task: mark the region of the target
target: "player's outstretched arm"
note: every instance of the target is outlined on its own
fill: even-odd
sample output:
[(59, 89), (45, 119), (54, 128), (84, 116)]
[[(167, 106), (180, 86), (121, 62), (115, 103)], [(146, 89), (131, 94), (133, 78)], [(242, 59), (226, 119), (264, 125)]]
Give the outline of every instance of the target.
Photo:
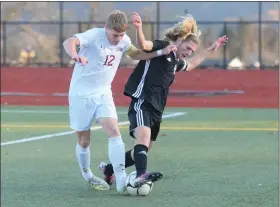
[(126, 54), (132, 58), (132, 59), (137, 60), (145, 60), (152, 59), (152, 58), (164, 55), (168, 55), (170, 52), (178, 50), (177, 49), (175, 45), (169, 45), (167, 46), (163, 49), (148, 53), (142, 50), (136, 48), (135, 46), (131, 45), (131, 46), (127, 52)]
[(63, 42), (63, 44), (64, 48), (67, 54), (72, 58), (76, 57), (78, 55), (76, 50), (76, 46), (79, 46), (80, 44), (80, 42), (78, 38), (76, 37), (71, 37), (67, 39)]
[(196, 55), (194, 57), (187, 60), (188, 66), (186, 70), (186, 71), (190, 71), (197, 67), (200, 64), (204, 61), (204, 59), (221, 47), (225, 45), (228, 39), (228, 38), (225, 34), (223, 37), (217, 38), (219, 39), (215, 41), (213, 45), (210, 46), (210, 47)]
[(134, 12), (132, 16), (132, 22), (133, 24), (136, 28), (137, 36), (137, 40), (139, 47), (143, 50), (147, 51), (151, 51), (153, 47), (153, 42), (151, 41), (146, 40), (143, 32), (142, 25), (142, 21), (140, 15), (138, 13)]
[(87, 63), (87, 59), (84, 57), (82, 57), (78, 56), (76, 49), (77, 48), (75, 47), (80, 45), (80, 42), (78, 38), (76, 37), (71, 37), (67, 39), (63, 42), (63, 44), (64, 48), (67, 54), (74, 60), (82, 64), (83, 65), (85, 65)]

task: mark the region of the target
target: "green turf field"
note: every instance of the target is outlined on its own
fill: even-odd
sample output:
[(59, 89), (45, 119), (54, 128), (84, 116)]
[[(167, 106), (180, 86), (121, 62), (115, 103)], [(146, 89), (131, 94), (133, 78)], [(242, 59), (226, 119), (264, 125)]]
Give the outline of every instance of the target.
[[(270, 109), (212, 109), (170, 108), (166, 109), (167, 115), (173, 116), (175, 112), (184, 112), (185, 114), (164, 119), (158, 142), (149, 154), (148, 170), (153, 171), (160, 171), (164, 174), (164, 178), (155, 184), (153, 190), (148, 197), (133, 197), (125, 195), (119, 195), (114, 188), (109, 191), (98, 192), (88, 189), (80, 174), (75, 155), (76, 136), (70, 133), (63, 136), (52, 136), (57, 133), (72, 131), (68, 125), (67, 107), (7, 107), (1, 106), (1, 206), (6, 207), (146, 207), (227, 207), (274, 207), (278, 206), (278, 129), (278, 111)], [(107, 160), (107, 139), (104, 132), (95, 128), (92, 132), (92, 155), (92, 169), (98, 176), (102, 176), (97, 167), (100, 161)], [(133, 145), (133, 140), (128, 135), (127, 125), (122, 125), (121, 129), (127, 150)], [(126, 108), (118, 108), (120, 122), (127, 121)], [(27, 139), (18, 144), (20, 139), (38, 137), (38, 140)], [(42, 139), (42, 135), (49, 135), (50, 138)], [(131, 172), (135, 168), (130, 168), (127, 172)]]

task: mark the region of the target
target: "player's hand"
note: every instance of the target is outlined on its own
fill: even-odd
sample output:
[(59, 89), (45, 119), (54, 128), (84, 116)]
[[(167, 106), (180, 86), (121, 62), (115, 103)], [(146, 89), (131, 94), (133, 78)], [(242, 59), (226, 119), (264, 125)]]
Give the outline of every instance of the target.
[(176, 52), (177, 48), (175, 45), (169, 45), (162, 50), (163, 55), (167, 55), (171, 53), (169, 52), (173, 52), (171, 51)]
[(141, 18), (139, 14), (135, 12), (133, 12), (132, 19), (131, 17), (133, 25), (137, 28), (137, 29), (142, 27), (142, 22)]
[(87, 58), (83, 57), (84, 56), (80, 56), (76, 55), (78, 56), (73, 57), (73, 61), (74, 60), (79, 63), (81, 63), (82, 66), (85, 66), (88, 62)]
[(220, 47), (225, 45), (227, 43), (228, 39), (229, 38), (225, 35), (219, 38), (215, 42), (212, 46), (210, 46), (209, 50), (211, 51), (215, 51), (220, 48)]

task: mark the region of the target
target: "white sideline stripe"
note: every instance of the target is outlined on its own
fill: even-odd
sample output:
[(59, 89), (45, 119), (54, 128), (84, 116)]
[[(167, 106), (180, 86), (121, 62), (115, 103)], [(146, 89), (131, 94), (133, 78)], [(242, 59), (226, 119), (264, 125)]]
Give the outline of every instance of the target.
[[(2, 111), (1, 109), (1, 113), (34, 113), (39, 114), (37, 113), (44, 114), (67, 114), (70, 112), (66, 111), (50, 110), (7, 110), (3, 109)], [(127, 111), (117, 111), (117, 114), (122, 114), (120, 115), (127, 114)], [(172, 114), (172, 112), (170, 113), (171, 112), (166, 112), (166, 114)]]
[[(1, 109), (1, 113), (34, 113), (38, 114), (36, 113), (45, 114), (66, 114), (70, 113), (67, 111), (63, 111), (49, 110), (7, 110), (3, 109), (2, 111)], [(117, 114), (127, 114), (127, 112), (123, 111), (118, 112), (117, 110)]]
[[(73, 134), (76, 132), (74, 131), (67, 131), (65, 132), (57, 133), (45, 135), (32, 137), (28, 138), (26, 138), (10, 141), (5, 142), (1, 142), (1, 147), (4, 146), (9, 145), (16, 144), (38, 140), (50, 138), (67, 135)], [(174, 117), (181, 116), (187, 113), (183, 112), (176, 112), (171, 114), (163, 115), (163, 118), (169, 118)], [(129, 121), (125, 121), (123, 122), (119, 122), (118, 126), (119, 125), (120, 126), (129, 124)], [(96, 127), (92, 127), (91, 130), (97, 130), (103, 128), (100, 126), (94, 126)]]

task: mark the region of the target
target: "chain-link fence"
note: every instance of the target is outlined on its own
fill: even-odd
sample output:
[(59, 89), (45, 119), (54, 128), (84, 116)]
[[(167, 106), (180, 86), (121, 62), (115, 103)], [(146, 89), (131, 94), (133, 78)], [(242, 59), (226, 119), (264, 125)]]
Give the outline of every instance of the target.
[[(71, 15), (70, 2), (52, 2), (46, 3), (42, 2), (36, 3), (29, 2), (27, 3), (17, 3), (27, 9), (38, 8), (34, 16), (37, 18), (25, 17), (25, 21), (19, 20), (20, 15), (12, 17), (10, 16), (17, 14), (18, 7), (6, 6), (1, 13), (1, 65), (26, 66), (53, 66), (65, 67), (69, 66), (70, 60), (63, 48), (62, 41), (76, 33), (82, 32), (93, 27), (103, 27), (105, 22), (106, 16), (103, 12), (97, 11), (98, 5), (95, 1), (91, 6), (91, 10), (87, 15), (92, 20), (88, 21), (80, 17), (75, 21), (75, 15)], [(227, 45), (202, 63), (200, 67), (207, 67), (228, 68), (230, 62), (235, 61), (241, 63), (243, 68), (258, 68), (279, 67), (279, 22), (274, 20), (268, 20), (259, 16), (258, 20), (230, 19), (223, 21), (197, 21), (199, 27), (202, 32), (200, 49), (207, 47), (218, 37), (225, 34), (229, 36), (229, 41)], [(146, 18), (147, 14), (139, 12), (143, 19), (143, 28), (146, 38), (150, 40), (163, 38), (163, 34), (166, 29), (176, 23), (176, 21), (167, 21), (164, 12), (164, 8), (160, 8), (159, 3), (152, 3), (150, 8), (144, 8), (145, 12), (154, 11), (150, 19)], [(127, 32), (134, 44), (136, 44), (136, 31), (130, 22)], [(122, 65), (131, 66), (135, 63), (129, 59), (123, 58)], [(76, 5), (85, 5), (73, 2)], [(114, 9), (109, 7), (110, 11)]]

